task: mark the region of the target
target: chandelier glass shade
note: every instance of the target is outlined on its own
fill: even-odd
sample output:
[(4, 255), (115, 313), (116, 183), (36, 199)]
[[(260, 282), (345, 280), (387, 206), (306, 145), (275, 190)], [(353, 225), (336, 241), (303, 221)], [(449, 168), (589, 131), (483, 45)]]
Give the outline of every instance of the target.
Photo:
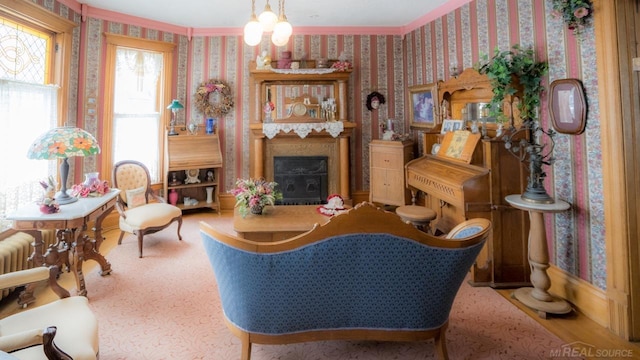
[(293, 29), (291, 25), (287, 20), (286, 16), (282, 13), (273, 31), (273, 34), (280, 38), (285, 37), (288, 39), (292, 34)]
[(269, 0), (268, 0), (263, 11), (258, 17), (260, 23), (264, 32), (269, 32), (273, 31), (275, 26), (278, 21), (278, 17), (271, 9), (269, 4)]
[(263, 11), (258, 18), (255, 14), (255, 0), (252, 0), (252, 11), (250, 21), (244, 26), (244, 40), (247, 45), (252, 46), (258, 45), (261, 41), (264, 33), (271, 33), (271, 39), (274, 45), (279, 46), (283, 46), (287, 44), (291, 35), (293, 30), (291, 25), (287, 20), (284, 10), (284, 0), (279, 0), (279, 17), (272, 11), (268, 0)]

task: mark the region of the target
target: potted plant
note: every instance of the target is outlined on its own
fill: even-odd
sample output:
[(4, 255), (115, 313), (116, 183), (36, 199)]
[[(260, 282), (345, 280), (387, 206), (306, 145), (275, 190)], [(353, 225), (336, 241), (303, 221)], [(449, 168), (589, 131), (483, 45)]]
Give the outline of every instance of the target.
[(244, 217), (250, 212), (257, 215), (261, 215), (265, 206), (270, 205), (274, 206), (276, 200), (282, 199), (282, 193), (277, 188), (278, 184), (275, 182), (270, 182), (263, 179), (253, 179), (238, 179), (236, 182), (236, 187), (230, 192), (235, 196), (236, 200), (235, 206), (239, 208), (240, 214)]
[(477, 64), (477, 70), (482, 74), (486, 74), (490, 80), (492, 87), (493, 97), (488, 106), (490, 110), (490, 115), (496, 118), (497, 123), (503, 123), (508, 120), (502, 111), (502, 105), (506, 97), (516, 95), (519, 86), (522, 90), (522, 98), (518, 105), (522, 120), (533, 119), (537, 116), (536, 110), (540, 104), (540, 98), (544, 88), (541, 83), (548, 69), (548, 63), (536, 61), (535, 54), (532, 48), (523, 48), (516, 44), (510, 50), (502, 51), (496, 48), (491, 59), (484, 58), (484, 64)]

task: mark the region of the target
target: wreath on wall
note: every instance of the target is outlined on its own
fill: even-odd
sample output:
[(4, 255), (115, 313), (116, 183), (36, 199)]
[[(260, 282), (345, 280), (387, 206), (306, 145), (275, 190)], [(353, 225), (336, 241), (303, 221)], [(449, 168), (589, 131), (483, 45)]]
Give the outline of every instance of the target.
[(198, 87), (194, 97), (196, 108), (208, 118), (215, 118), (222, 117), (228, 113), (233, 107), (233, 98), (231, 92), (231, 88), (223, 81), (214, 79), (210, 79), (200, 84)]

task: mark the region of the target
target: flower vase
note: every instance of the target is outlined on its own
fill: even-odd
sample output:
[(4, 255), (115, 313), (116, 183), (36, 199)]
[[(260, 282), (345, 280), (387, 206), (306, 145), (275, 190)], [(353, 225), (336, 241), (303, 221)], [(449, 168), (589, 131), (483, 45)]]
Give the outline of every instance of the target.
[(178, 199), (179, 196), (176, 190), (174, 189), (172, 189), (168, 197), (169, 197), (169, 201), (172, 205), (176, 206)]
[(251, 206), (250, 209), (251, 214), (258, 215), (262, 215), (262, 214), (264, 207), (265, 206), (259, 205), (253, 205), (255, 206)]
[(205, 188), (207, 197), (206, 199), (206, 203), (212, 203), (213, 201), (213, 193), (214, 187), (207, 187)]
[(89, 187), (93, 184), (100, 181), (99, 178), (99, 172), (92, 172), (88, 173), (85, 173), (85, 180), (83, 184), (85, 186)]

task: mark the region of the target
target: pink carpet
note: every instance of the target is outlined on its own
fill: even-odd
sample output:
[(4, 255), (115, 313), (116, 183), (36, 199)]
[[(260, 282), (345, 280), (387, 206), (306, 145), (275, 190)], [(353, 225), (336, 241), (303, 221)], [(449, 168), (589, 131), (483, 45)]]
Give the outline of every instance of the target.
[[(143, 259), (137, 257), (137, 242), (134, 236), (128, 236), (106, 256), (114, 268), (110, 276), (101, 277), (95, 269), (85, 276), (90, 303), (99, 318), (100, 330), (100, 360), (131, 359), (159, 359), (189, 360), (194, 359), (231, 360), (240, 358), (240, 341), (230, 333), (224, 324), (213, 272), (203, 249), (197, 223), (203, 221), (219, 225), (224, 231), (232, 232), (230, 218), (207, 213), (186, 215), (182, 231), (183, 241), (179, 242), (175, 237), (175, 225), (161, 232), (145, 237)], [(550, 350), (559, 348), (565, 344), (490, 288), (475, 288), (464, 283), (454, 304), (447, 333), (447, 346), (451, 359), (548, 359)], [(356, 359), (360, 360), (419, 359), (435, 359), (434, 341), (410, 343), (387, 343), (364, 341), (327, 341), (287, 345), (253, 345), (252, 360)]]

